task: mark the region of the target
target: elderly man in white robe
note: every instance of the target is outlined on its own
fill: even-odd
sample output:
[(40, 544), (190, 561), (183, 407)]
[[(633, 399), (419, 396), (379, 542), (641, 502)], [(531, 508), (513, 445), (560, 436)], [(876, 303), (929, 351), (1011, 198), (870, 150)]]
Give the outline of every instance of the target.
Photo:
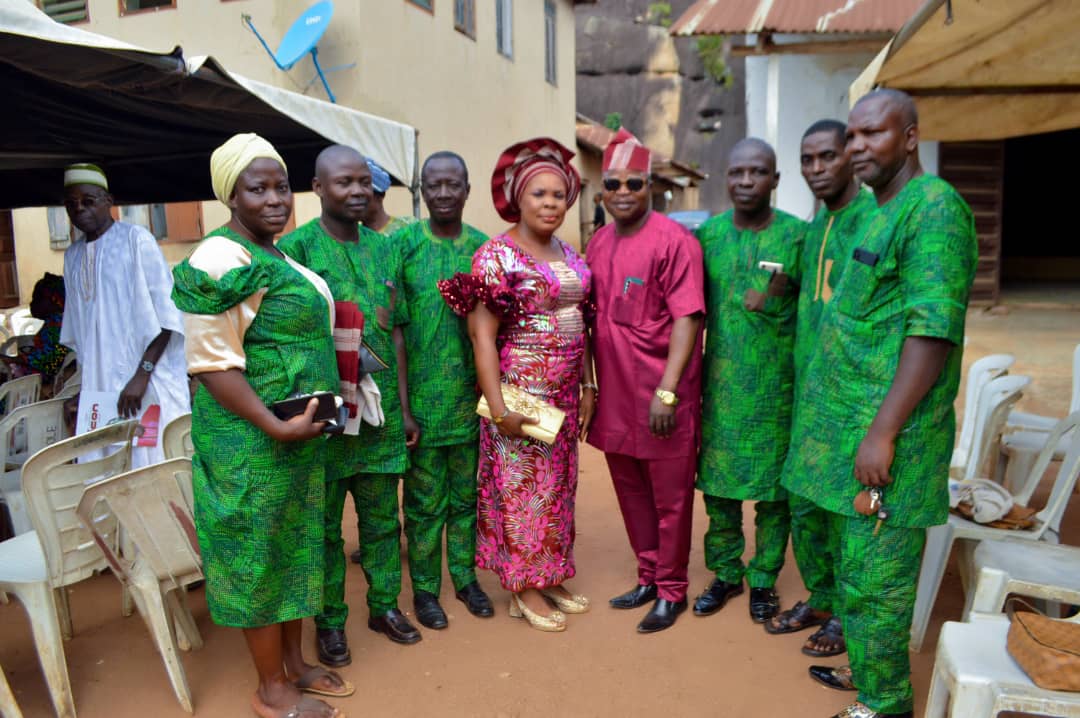
[(70, 165), (64, 173), (64, 206), (73, 225), (83, 232), (64, 253), (64, 274), (66, 297), (60, 341), (75, 351), (80, 366), (82, 391), (118, 393), (117, 415), (124, 418), (141, 417), (147, 407), (143, 405), (149, 389), (160, 407), (158, 440), (154, 446), (138, 446), (133, 450), (132, 465), (136, 468), (165, 460), (159, 434), (171, 420), (190, 410), (182, 319), (170, 296), (173, 285), (171, 273), (153, 235), (143, 227), (114, 220), (110, 212), (113, 202), (104, 172), (93, 164)]

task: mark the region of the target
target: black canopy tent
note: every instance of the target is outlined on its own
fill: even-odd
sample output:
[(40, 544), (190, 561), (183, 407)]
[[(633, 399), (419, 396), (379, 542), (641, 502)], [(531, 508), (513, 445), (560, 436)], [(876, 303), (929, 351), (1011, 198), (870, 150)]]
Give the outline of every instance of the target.
[(57, 24), (24, 0), (0, 0), (0, 85), (3, 89), (0, 123), (0, 208), (58, 204), (64, 165), (84, 161), (100, 163), (109, 175), (110, 188), (120, 203), (170, 202), (213, 199), (208, 168), (211, 151), (236, 132), (256, 132), (272, 142), (286, 160), (295, 191), (309, 190), (315, 155), (333, 141), (351, 145), (380, 163), (398, 183), (415, 190), (417, 143), (414, 128), (243, 78), (227, 71), (212, 58), (185, 59), (179, 47), (167, 54), (149, 52), (103, 36)]

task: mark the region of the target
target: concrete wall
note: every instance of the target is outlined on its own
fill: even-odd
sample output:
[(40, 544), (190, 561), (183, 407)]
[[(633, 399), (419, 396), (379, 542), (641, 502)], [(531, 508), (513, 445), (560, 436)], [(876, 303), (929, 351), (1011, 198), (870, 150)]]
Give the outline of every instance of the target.
[[(433, 14), (405, 0), (350, 0), (336, 2), (334, 17), (318, 48), (323, 69), (355, 62), (357, 67), (330, 74), (329, 81), (340, 104), (418, 127), (421, 157), (446, 148), (460, 153), (469, 164), (473, 188), (464, 219), (491, 234), (506, 228), (492, 206), (488, 180), (499, 152), (516, 141), (544, 134), (575, 148), (575, 20), (572, 0), (557, 0), (557, 86), (547, 83), (544, 72), (544, 4), (538, 0), (519, 0), (513, 3), (513, 60), (497, 53), (494, 0), (476, 0), (476, 39), (454, 30), (452, 0), (436, 0)], [(309, 0), (177, 0), (178, 8), (144, 12), (120, 17), (116, 0), (89, 0), (90, 21), (79, 27), (164, 53), (180, 44), (186, 56), (212, 55), (233, 72), (299, 92), (315, 74), (310, 58), (301, 59), (289, 73), (278, 70), (240, 16), (247, 13), (273, 49), (291, 23), (310, 4)], [(44, 271), (59, 271), (61, 252), (49, 251), (45, 210), (33, 209), (14, 212), (20, 290), (26, 302), (33, 284)], [(403, 189), (390, 190), (387, 209), (395, 214), (411, 213), (411, 196)], [(310, 195), (297, 197), (296, 220), (298, 224), (318, 215), (317, 199)], [(204, 203), (204, 227), (210, 229), (223, 223), (228, 215), (215, 201)], [(559, 233), (569, 242), (579, 242), (577, 222), (568, 222)], [(184, 256), (191, 246), (172, 248), (166, 243), (161, 246), (171, 256)], [(322, 86), (317, 82), (307, 94), (326, 99)]]
[[(766, 139), (776, 150), (779, 169), (781, 176), (774, 203), (777, 207), (802, 218), (810, 218), (815, 210), (814, 199), (800, 173), (799, 151), (802, 135), (808, 126), (817, 120), (831, 118), (846, 122), (849, 110), (848, 87), (874, 57), (871, 53), (836, 53), (807, 55), (793, 54), (758, 55), (745, 58), (747, 135)], [(920, 143), (920, 157), (927, 172), (937, 173), (937, 142)]]

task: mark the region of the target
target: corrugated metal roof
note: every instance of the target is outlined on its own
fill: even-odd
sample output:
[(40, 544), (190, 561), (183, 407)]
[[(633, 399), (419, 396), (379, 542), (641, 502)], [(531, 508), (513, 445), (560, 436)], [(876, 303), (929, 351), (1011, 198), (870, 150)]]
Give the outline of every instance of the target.
[(923, 3), (923, 0), (698, 0), (672, 25), (671, 33), (675, 35), (739, 34), (764, 32), (787, 33), (896, 33)]

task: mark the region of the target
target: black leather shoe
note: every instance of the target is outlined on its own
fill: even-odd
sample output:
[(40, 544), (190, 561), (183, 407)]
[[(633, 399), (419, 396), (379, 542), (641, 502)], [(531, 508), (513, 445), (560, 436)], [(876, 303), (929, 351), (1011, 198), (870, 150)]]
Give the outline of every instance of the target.
[(676, 621), (677, 616), (688, 608), (686, 599), (676, 602), (658, 598), (651, 609), (637, 626), (637, 633), (648, 633), (657, 632), (671, 627)]
[(341, 667), (351, 664), (351, 654), (348, 647), (345, 631), (338, 629), (316, 629), (316, 635), (317, 651), (320, 662), (327, 666), (334, 667)]
[(422, 638), (420, 633), (396, 607), (381, 616), (373, 616), (369, 618), (368, 626), (371, 630), (385, 634), (392, 641), (403, 644), (413, 644), (419, 642)]
[(715, 578), (708, 588), (694, 601), (694, 614), (700, 616), (709, 616), (721, 609), (729, 599), (742, 594), (744, 590), (742, 583), (730, 583)]
[(621, 609), (631, 609), (643, 606), (657, 598), (657, 589), (654, 583), (646, 585), (639, 585), (627, 592), (609, 600), (609, 604), (614, 608)]
[(437, 630), (446, 628), (448, 624), (446, 615), (435, 595), (425, 591), (415, 591), (414, 596), (414, 606), (417, 619), (425, 627)]
[(489, 597), (480, 587), (478, 583), (474, 581), (455, 592), (456, 598), (464, 603), (471, 614), (478, 617), (488, 618), (494, 616), (494, 610)]
[(358, 564), (362, 564), (362, 553), (359, 548), (350, 554), (350, 559), (352, 563)]
[(780, 606), (779, 597), (775, 590), (771, 588), (751, 588), (750, 592), (749, 609), (750, 616), (755, 623), (763, 623), (774, 617), (779, 612)]
[(854, 691), (858, 689), (853, 684), (849, 666), (836, 667), (816, 665), (811, 665), (808, 669), (809, 674), (813, 679), (826, 686), (841, 691)]

